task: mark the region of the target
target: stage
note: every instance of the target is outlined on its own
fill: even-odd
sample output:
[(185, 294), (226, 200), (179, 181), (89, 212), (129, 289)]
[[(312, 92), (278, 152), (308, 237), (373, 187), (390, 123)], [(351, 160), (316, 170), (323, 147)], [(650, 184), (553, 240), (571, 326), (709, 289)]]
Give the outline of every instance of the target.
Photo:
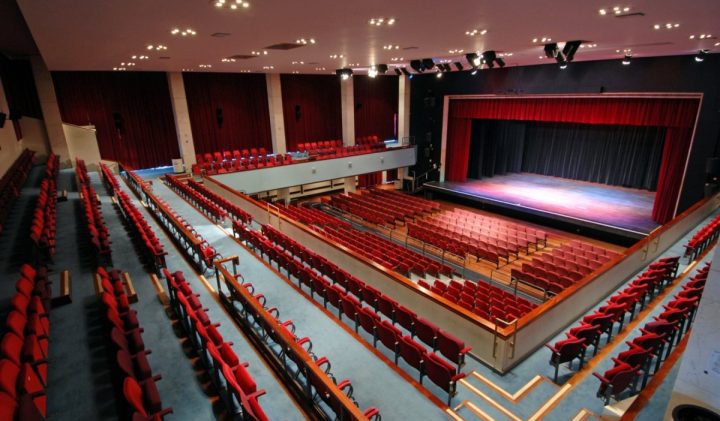
[(435, 197), (439, 195), (460, 198), (464, 202), (477, 207), (486, 208), (507, 215), (626, 245), (643, 238), (659, 226), (651, 217), (655, 193), (650, 191), (606, 185), (527, 173), (515, 173), (479, 180), (470, 179), (466, 182), (429, 182), (423, 186)]

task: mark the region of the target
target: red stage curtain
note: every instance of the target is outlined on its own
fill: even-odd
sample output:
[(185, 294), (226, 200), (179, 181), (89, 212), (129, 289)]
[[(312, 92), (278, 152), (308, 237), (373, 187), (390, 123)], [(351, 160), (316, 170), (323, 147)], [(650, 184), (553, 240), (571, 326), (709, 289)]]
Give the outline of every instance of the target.
[(689, 150), (692, 133), (692, 129), (686, 128), (674, 128), (667, 128), (663, 155), (663, 159), (660, 170), (658, 181), (657, 193), (653, 208), (652, 216), (655, 221), (661, 224), (673, 219), (677, 200), (682, 186), (682, 178)]
[(164, 72), (52, 72), (59, 107), (63, 122), (78, 125), (95, 125), (97, 132), (98, 144), (102, 158), (121, 162), (135, 168), (147, 168), (171, 164), (171, 159), (180, 157), (167, 78)]
[(465, 182), (467, 178), (467, 174), (469, 158), (471, 129), (472, 125), (472, 120), (468, 118), (456, 118), (452, 115), (448, 120), (445, 172), (445, 181)]
[(653, 218), (659, 223), (665, 223), (673, 217), (675, 205), (681, 188), (680, 184), (699, 105), (699, 99), (655, 98), (616, 98), (606, 96), (587, 98), (557, 97), (523, 98), (488, 98), (451, 100), (449, 107), (446, 166), (446, 181), (466, 181), (467, 173), (471, 119), (518, 120), (597, 124), (655, 126), (668, 128), (668, 132), (653, 213)]
[(308, 75), (282, 74), (281, 79), (281, 86), (287, 151), (296, 151), (298, 143), (326, 140), (342, 140), (341, 100), (340, 95), (340, 78), (332, 75)]
[(184, 73), (183, 77), (195, 148), (196, 153), (208, 153), (264, 147), (268, 151), (272, 150), (266, 79), (265, 74), (188, 73)]
[(398, 76), (380, 76), (373, 78), (366, 76), (353, 76), (353, 84), (355, 108), (354, 113), (355, 136), (377, 136), (382, 140), (397, 138), (395, 119), (398, 111)]

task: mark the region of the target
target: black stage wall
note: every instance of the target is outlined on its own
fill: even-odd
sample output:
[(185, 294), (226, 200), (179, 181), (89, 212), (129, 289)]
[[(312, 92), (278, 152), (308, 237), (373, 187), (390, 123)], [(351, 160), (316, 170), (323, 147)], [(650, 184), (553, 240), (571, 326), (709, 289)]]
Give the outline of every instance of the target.
[(682, 189), (679, 213), (703, 197), (703, 187), (705, 179), (705, 159), (720, 154), (720, 81), (717, 76), (720, 72), (720, 53), (706, 56), (704, 63), (696, 63), (692, 56), (684, 56), (653, 58), (633, 58), (631, 66), (624, 66), (617, 60), (571, 63), (566, 70), (560, 70), (556, 64), (519, 67), (511, 67), (510, 59), (506, 68), (485, 69), (472, 76), (469, 71), (447, 73), (439, 80), (434, 74), (414, 76), (411, 82), (411, 117), (410, 130), (420, 148), (418, 164), (415, 169), (421, 174), (433, 165), (424, 157), (423, 149), (430, 147), (430, 157), (436, 164), (440, 159), (443, 95), (492, 94), (512, 95), (525, 94), (573, 94), (609, 92), (699, 92), (704, 94), (699, 122), (691, 153), (687, 175)]

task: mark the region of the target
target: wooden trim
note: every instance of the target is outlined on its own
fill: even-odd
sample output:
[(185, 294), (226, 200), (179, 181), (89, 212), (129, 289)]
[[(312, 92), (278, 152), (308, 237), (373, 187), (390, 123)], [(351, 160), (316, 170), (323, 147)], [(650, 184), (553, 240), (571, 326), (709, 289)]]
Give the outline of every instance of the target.
[(158, 295), (164, 294), (164, 289), (157, 275), (153, 273), (150, 274), (150, 279)]
[(71, 303), (72, 301), (72, 289), (70, 273), (67, 269), (60, 274), (60, 292), (58, 296), (52, 298), (51, 303), (53, 308), (55, 307)]
[(101, 281), (101, 277), (97, 273), (93, 273), (93, 285), (96, 295), (98, 295), (98, 297), (101, 293), (102, 295), (103, 289)]
[[(548, 380), (547, 378), (538, 374), (517, 391), (513, 394), (511, 394), (496, 384), (475, 371), (470, 374), (476, 378), (495, 391), (495, 392), (514, 404), (516, 404), (521, 400), (541, 383)], [(553, 382), (552, 384), (557, 387)]]
[(138, 302), (138, 297), (131, 278), (129, 272), (123, 272), (122, 276), (125, 286), (129, 301), (132, 303)]
[(466, 421), (461, 417), (452, 409), (449, 408), (445, 410), (445, 413), (452, 419), (456, 421)]
[(506, 408), (501, 404), (483, 392), (473, 385), (469, 383), (466, 379), (462, 379), (458, 382), (466, 387), (473, 393), (481, 398), (494, 408), (505, 415), (505, 416), (514, 421), (523, 421), (522, 419)]
[(472, 412), (481, 419), (485, 421), (495, 421), (494, 418), (493, 418), (475, 404), (469, 401), (466, 401), (462, 403)]
[(691, 332), (691, 328), (685, 335), (676, 348), (672, 351), (670, 356), (664, 361), (658, 372), (654, 374), (652, 379), (648, 384), (641, 392), (622, 416), (620, 421), (629, 421), (634, 420), (645, 406), (652, 398), (659, 387), (660, 387), (671, 370), (683, 354), (687, 346)]
[(566, 383), (537, 411), (527, 420), (530, 421), (534, 421), (541, 420), (561, 402), (574, 386), (572, 384)]

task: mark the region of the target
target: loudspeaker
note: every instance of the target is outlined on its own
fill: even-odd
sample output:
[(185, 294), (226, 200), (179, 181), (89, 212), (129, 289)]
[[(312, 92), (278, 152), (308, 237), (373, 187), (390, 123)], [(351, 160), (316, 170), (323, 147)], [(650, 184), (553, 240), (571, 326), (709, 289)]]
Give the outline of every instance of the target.
[(301, 106), (299, 105), (295, 105), (295, 116), (296, 120), (299, 120), (301, 117)]
[(720, 158), (716, 157), (706, 158), (706, 175), (709, 177), (716, 177), (720, 176)]
[(7, 117), (7, 114), (0, 112), (0, 129), (4, 127), (5, 121)]
[(216, 118), (218, 126), (218, 127), (222, 127), (224, 118), (223, 115), (223, 109), (219, 107), (217, 108), (216, 109)]
[(121, 114), (118, 112), (113, 112), (113, 118), (115, 127), (118, 131), (122, 130), (123, 126), (123, 120)]

